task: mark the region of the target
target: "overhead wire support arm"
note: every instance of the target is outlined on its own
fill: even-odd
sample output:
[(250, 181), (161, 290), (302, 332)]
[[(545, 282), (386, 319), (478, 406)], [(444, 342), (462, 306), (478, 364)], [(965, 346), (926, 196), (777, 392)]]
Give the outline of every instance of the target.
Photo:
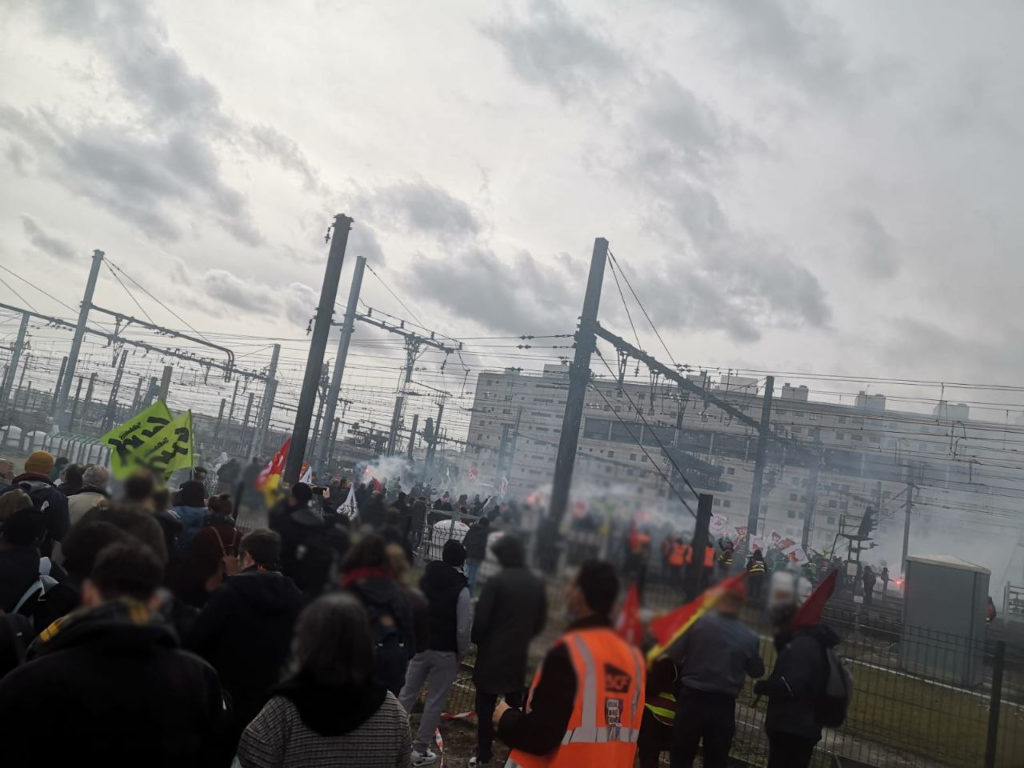
[(161, 335), (178, 338), (222, 352), (227, 358), (227, 366), (216, 366), (225, 372), (225, 381), (230, 381), (231, 374), (235, 367), (235, 359), (234, 352), (228, 348), (191, 335), (185, 334), (121, 313), (103, 308), (97, 305), (93, 304), (90, 309), (115, 318), (118, 329), (132, 325), (155, 331)]

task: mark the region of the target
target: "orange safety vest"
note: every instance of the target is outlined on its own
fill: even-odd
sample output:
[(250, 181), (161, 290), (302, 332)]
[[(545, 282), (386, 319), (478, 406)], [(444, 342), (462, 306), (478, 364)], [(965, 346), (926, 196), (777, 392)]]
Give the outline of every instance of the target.
[[(561, 745), (546, 755), (533, 755), (514, 748), (510, 753), (504, 768), (585, 768), (592, 765), (607, 768), (633, 768), (644, 707), (645, 664), (639, 650), (625, 642), (610, 627), (567, 632), (559, 641), (565, 645), (575, 672), (577, 684), (574, 705)], [(531, 701), (540, 679), (541, 669), (537, 670), (530, 692)]]
[(709, 569), (714, 568), (715, 562), (715, 551), (713, 547), (707, 545), (705, 552), (704, 567)]
[(681, 544), (674, 544), (668, 559), (669, 565), (676, 567), (681, 567), (685, 562), (686, 546)]

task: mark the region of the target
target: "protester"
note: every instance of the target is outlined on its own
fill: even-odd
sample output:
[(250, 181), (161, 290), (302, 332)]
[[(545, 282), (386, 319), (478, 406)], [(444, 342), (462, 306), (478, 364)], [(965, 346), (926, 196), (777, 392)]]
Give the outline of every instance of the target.
[(386, 545), (386, 552), (394, 577), (394, 582), (408, 602), (412, 614), (414, 643), (414, 654), (427, 648), (430, 637), (430, 624), (429, 607), (426, 597), (420, 589), (407, 583), (412, 570), (403, 548), (396, 544), (391, 543)]
[(289, 490), (289, 495), (269, 512), (269, 527), (281, 535), (282, 543), (282, 569), (284, 574), (292, 579), (309, 601), (322, 594), (331, 577), (332, 570), (349, 549), (350, 539), (347, 531), (341, 525), (328, 523), (311, 505), (313, 496), (311, 488), (303, 483), (297, 483)]
[(427, 518), (427, 499), (421, 495), (414, 503), (411, 508), (410, 525), (410, 546), (414, 552), (418, 551), (422, 542)]
[(665, 654), (678, 665), (677, 700), (671, 754), (671, 768), (689, 768), (693, 764), (699, 745), (703, 742), (703, 767), (708, 768), (725, 768), (735, 728), (735, 711), (736, 699), (743, 687), (746, 675), (757, 679), (764, 674), (764, 664), (759, 653), (758, 635), (739, 621), (739, 614), (747, 595), (741, 581), (723, 594), (712, 611), (705, 614), (673, 644), (666, 648)]
[(862, 575), (863, 591), (863, 597), (864, 605), (871, 605), (873, 601), (873, 592), (876, 581), (876, 577), (872, 568), (869, 565), (864, 567)]
[(513, 710), (505, 700), (499, 703), (493, 715), (500, 737), (512, 748), (508, 764), (529, 768), (536, 766), (599, 766), (611, 768), (633, 768), (636, 750), (635, 734), (641, 726), (644, 690), (644, 662), (637, 649), (630, 646), (613, 631), (610, 616), (620, 585), (613, 565), (591, 559), (581, 565), (566, 590), (566, 607), (574, 620), (546, 656), (531, 688), (527, 711)]
[(727, 537), (719, 540), (719, 546), (720, 552), (717, 559), (717, 563), (719, 571), (719, 578), (723, 579), (729, 576), (734, 562), (735, 547), (732, 541)]
[(526, 567), (525, 549), (520, 538), (506, 534), (497, 540), (490, 548), (503, 569), (484, 584), (475, 611), (471, 639), (477, 646), (477, 656), (474, 664), (473, 679), (476, 689), (477, 735), (477, 752), (470, 765), (485, 765), (491, 760), (494, 732), (492, 716), (499, 696), (503, 696), (513, 706), (522, 706), (529, 644), (543, 629), (547, 619), (547, 602), (544, 582)]
[(24, 491), (14, 489), (0, 495), (0, 610), (4, 613), (15, 613), (25, 610), (24, 604), (33, 596), (31, 590), (39, 579), (41, 565), (45, 568), (46, 564), (42, 563), (38, 545), (43, 531), (42, 519), (36, 511), (32, 499)]
[(185, 643), (186, 647), (208, 661), (217, 670), (222, 686), (232, 697), (237, 736), (262, 707), (270, 690), (277, 681), (287, 656), (296, 620), (304, 605), (303, 595), (291, 581), (280, 573), (280, 537), (270, 530), (255, 530), (241, 539), (242, 571), (228, 579), (212, 593), (193, 625)]
[(258, 457), (253, 456), (242, 472), (241, 479), (242, 490), (241, 495), (241, 503), (245, 506), (251, 509), (264, 509), (264, 497), (255, 486), (255, 484), (263, 469), (263, 463)]
[(768, 697), (765, 727), (769, 740), (769, 755), (768, 768), (806, 768), (810, 763), (815, 746), (821, 738), (822, 726), (819, 710), (819, 703), (825, 690), (829, 667), (825, 651), (838, 643), (839, 638), (829, 627), (819, 624), (794, 630), (789, 624), (797, 608), (791, 606), (777, 615), (777, 628), (774, 641), (778, 656), (770, 678), (754, 684), (755, 695)]
[(997, 616), (997, 610), (991, 596), (987, 596), (986, 613), (986, 623), (991, 624), (994, 622)]
[(767, 570), (763, 555), (760, 549), (754, 549), (747, 561), (746, 566), (749, 601), (758, 608), (763, 604), (764, 594), (764, 588), (767, 578)]
[(67, 498), (54, 484), (50, 477), (55, 467), (54, 457), (46, 451), (36, 451), (29, 456), (25, 463), (25, 472), (12, 480), (12, 485), (20, 486), (32, 499), (36, 509), (43, 517), (43, 534), (39, 544), (41, 554), (48, 557), (52, 552), (54, 543), (61, 541), (70, 527)]
[(405, 768), (410, 765), (410, 738), (407, 714), (393, 694), (373, 681), (369, 673), (373, 667), (374, 643), (368, 618), (357, 600), (347, 594), (333, 594), (319, 598), (302, 612), (296, 625), (289, 676), (273, 692), (273, 697), (243, 732), (236, 756), (242, 768), (333, 768), (337, 766), (359, 766), (363, 768)]
[(429, 748), (440, 721), (443, 707), (469, 645), (472, 619), (472, 600), (466, 577), (461, 570), (465, 560), (465, 548), (457, 540), (450, 540), (443, 545), (442, 560), (428, 563), (419, 585), (427, 599), (429, 616), (429, 638), (426, 648), (419, 650), (409, 663), (399, 700), (405, 709), (410, 713), (425, 683), (428, 691), (417, 734), (412, 745), (411, 762), (414, 767), (429, 765), (437, 761), (437, 755)]
[(202, 527), (194, 536), (174, 579), (174, 593), (186, 603), (196, 608), (203, 608), (211, 594), (227, 577), (238, 573), (241, 568), (240, 556), (241, 532), (236, 529), (231, 498), (224, 494), (210, 497), (209, 503)]
[(882, 585), (881, 594), (883, 601), (885, 600), (887, 596), (888, 584), (890, 580), (890, 574), (887, 566), (883, 566), (880, 576), (880, 580)]
[(342, 567), (342, 587), (355, 595), (367, 611), (376, 651), (373, 675), (375, 681), (397, 695), (403, 687), (409, 660), (415, 652), (412, 610), (402, 591), (395, 582), (384, 540), (378, 536), (371, 534), (363, 537), (348, 553)]
[(52, 624), (29, 649), (29, 661), (0, 680), (0, 718), (5, 734), (3, 757), (4, 765), (175, 766), (221, 766), (230, 761), (223, 744), (225, 705), (215, 671), (199, 658), (180, 651), (174, 632), (153, 617), (151, 607), (162, 577), (162, 563), (150, 550), (137, 544), (113, 544), (103, 550), (82, 589), (83, 609)]
[(69, 520), (72, 526), (78, 522), (85, 514), (96, 506), (109, 505), (110, 499), (108, 488), (110, 477), (108, 470), (100, 465), (91, 465), (85, 468), (82, 477), (82, 484), (79, 490), (68, 497)]
[(5, 492), (11, 485), (15, 476), (15, 465), (11, 460), (4, 458), (0, 458), (0, 493)]
[(59, 477), (58, 487), (64, 495), (69, 497), (80, 491), (83, 485), (83, 474), (86, 467), (80, 464), (74, 463), (69, 463), (64, 468)]
[(650, 667), (647, 676), (645, 688), (645, 706), (640, 730), (637, 741), (638, 763), (640, 768), (658, 768), (660, 761), (660, 754), (671, 749), (673, 729), (675, 718), (676, 698), (674, 694), (677, 670), (672, 660), (665, 656), (659, 656)]
[(683, 583), (683, 568), (692, 558), (692, 550), (689, 546), (685, 544), (682, 538), (676, 538), (671, 547), (667, 560), (672, 582), (678, 585)]
[(234, 458), (230, 458), (217, 469), (217, 476), (218, 482), (217, 493), (225, 493), (234, 496), (242, 474), (242, 468), (238, 461)]
[(490, 520), (486, 517), (481, 517), (470, 526), (463, 541), (466, 551), (466, 573), (471, 592), (476, 592), (476, 582), (479, 569), (486, 556), (488, 538), (490, 531)]
[(207, 514), (206, 492), (203, 484), (195, 480), (189, 480), (182, 484), (173, 501), (173, 510), (182, 524), (182, 530), (178, 537), (179, 544), (183, 550), (187, 551), (191, 545), (193, 539), (202, 527)]
[[(58, 457), (47, 474), (48, 478), (52, 483), (56, 484), (61, 480), (64, 469), (69, 465), (69, 460), (67, 456)], [(26, 463), (26, 471), (29, 471)]]

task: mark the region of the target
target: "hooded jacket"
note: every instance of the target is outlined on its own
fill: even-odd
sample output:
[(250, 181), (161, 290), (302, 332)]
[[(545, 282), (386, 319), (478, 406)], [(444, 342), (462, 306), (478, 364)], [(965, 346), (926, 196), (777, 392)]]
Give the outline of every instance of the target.
[(471, 603), (466, 576), (458, 570), (440, 561), (428, 562), (419, 586), (428, 601), (429, 631), (428, 649), (455, 653), (461, 658), (468, 645), (469, 615)]
[(769, 696), (765, 725), (767, 733), (784, 733), (815, 742), (820, 740), (822, 727), (817, 714), (818, 701), (824, 693), (828, 670), (826, 650), (838, 644), (839, 638), (833, 630), (825, 625), (817, 625), (777, 636), (775, 640), (778, 656), (775, 666), (769, 679), (755, 684), (754, 690), (757, 695)]
[(69, 615), (47, 628), (28, 650), (29, 661), (0, 680), (0, 720), (6, 733), (18, 735), (4, 741), (3, 761), (5, 766), (38, 765), (42, 755), (52, 765), (159, 766), (213, 766), (222, 764), (226, 755), (222, 738), (225, 705), (215, 671), (202, 660), (179, 649), (173, 631), (153, 620), (143, 604), (115, 602)]
[(528, 644), (544, 627), (548, 615), (544, 582), (525, 567), (525, 550), (521, 541), (513, 536), (504, 535), (491, 548), (502, 567), (501, 571), (485, 583), (476, 607), (472, 631), (472, 639), (478, 647), (473, 679), (478, 689), (487, 693), (504, 694), (520, 690), (525, 683)]
[(288, 655), (294, 625), (304, 603), (302, 594), (290, 579), (275, 571), (263, 571), (254, 566), (228, 579), (213, 593), (195, 621), (185, 641), (186, 647), (206, 660), (217, 670), (222, 686), (232, 695), (238, 731), (258, 713), (271, 689), (280, 678), (282, 668)]
[(67, 496), (51, 482), (47, 476), (33, 473), (25, 473), (14, 478), (11, 486), (22, 486), (32, 498), (36, 508), (45, 512), (45, 533), (40, 546), (41, 553), (46, 557), (51, 554), (54, 543), (62, 541), (70, 528)]

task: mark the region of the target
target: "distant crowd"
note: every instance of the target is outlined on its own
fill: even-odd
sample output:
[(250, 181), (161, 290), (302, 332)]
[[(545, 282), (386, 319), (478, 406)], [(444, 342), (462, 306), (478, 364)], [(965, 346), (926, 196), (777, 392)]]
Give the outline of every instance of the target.
[[(529, 569), (524, 544), (508, 527), (516, 513), (476, 498), (431, 497), (428, 489), (389, 493), (380, 482), (353, 488), (342, 479), (322, 487), (298, 482), (266, 511), (267, 528), (241, 529), (235, 504), (252, 500), (252, 470), (235, 462), (213, 480), (199, 470), (172, 492), (141, 471), (113, 488), (104, 466), (59, 465), (51, 454), (36, 451), (16, 477), (11, 462), (0, 460), (0, 720), (10, 735), (2, 751), (4, 766), (55, 764), (202, 766), (426, 766), (440, 761), (435, 741), (452, 686), (472, 684), (478, 737), (468, 766), (493, 764), (496, 739), (509, 748), (506, 766), (653, 766), (667, 749), (673, 766), (691, 766), (699, 750), (707, 767), (725, 766), (734, 729), (736, 699), (747, 678), (765, 674), (757, 636), (738, 620), (748, 587), (735, 582), (693, 626), (648, 658), (613, 625), (621, 588), (617, 569), (605, 561), (586, 559), (574, 572), (563, 597), (568, 622), (527, 684), (530, 645), (550, 621), (546, 583)], [(771, 766), (807, 766), (828, 714), (822, 705), (830, 675), (828, 653), (838, 638), (818, 622), (794, 625), (796, 601), (774, 614), (780, 656), (772, 675), (754, 689), (767, 698)], [(465, 512), (473, 523), (432, 550), (425, 540), (431, 522)], [(490, 552), (499, 572), (478, 583), (481, 565)], [(458, 681), (467, 661), (472, 661), (471, 680)], [(423, 568), (414, 586), (413, 563)], [(420, 715), (411, 733), (410, 714)]]

